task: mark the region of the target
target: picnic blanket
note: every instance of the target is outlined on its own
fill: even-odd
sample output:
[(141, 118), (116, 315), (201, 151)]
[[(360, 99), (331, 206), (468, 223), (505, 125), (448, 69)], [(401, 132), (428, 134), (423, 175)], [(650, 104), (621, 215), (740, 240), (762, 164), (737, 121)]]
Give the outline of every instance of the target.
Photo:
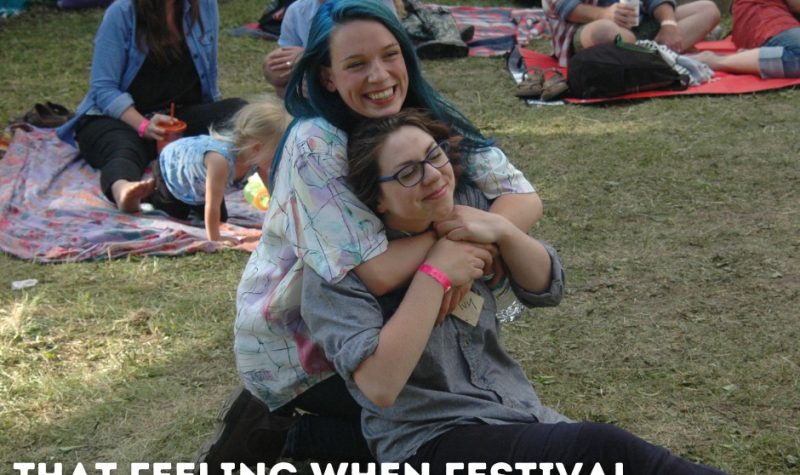
[[(99, 173), (78, 157), (75, 148), (59, 140), (52, 129), (17, 130), (6, 154), (0, 161), (0, 251), (22, 258), (43, 262), (61, 262), (123, 257), (130, 255), (157, 255), (176, 256), (199, 252), (212, 252), (222, 248), (221, 244), (207, 241), (202, 221), (179, 221), (158, 210), (133, 214), (122, 213), (100, 192)], [(263, 214), (245, 202), (240, 192), (226, 195), (226, 203), (230, 218), (221, 228), (222, 234), (235, 236), (241, 240), (234, 248), (251, 251), (260, 239)]]
[[(681, 91), (659, 90), (640, 92), (609, 98), (583, 99), (565, 98), (563, 102), (582, 104), (589, 104), (624, 100), (674, 96), (706, 94), (739, 94), (778, 89), (800, 84), (800, 78), (772, 79), (763, 79), (756, 75), (716, 72), (712, 80), (704, 84), (693, 86)], [(566, 68), (559, 68), (557, 61), (554, 57), (533, 51), (518, 48), (508, 57), (508, 68), (517, 83), (521, 81), (523, 72), (527, 69), (534, 67), (559, 69), (566, 78), (567, 73)], [(697, 43), (696, 48), (701, 51), (707, 50), (722, 54), (731, 53), (738, 50), (729, 37), (723, 40)], [(529, 104), (543, 104), (543, 101), (529, 100)], [(557, 100), (555, 104), (564, 103)]]
[(487, 7), (454, 6), (446, 7), (453, 16), (459, 27), (474, 26), (475, 33), (472, 39), (467, 43), (469, 47), (469, 55), (482, 57), (502, 55), (511, 52), (515, 45), (525, 46), (532, 40), (549, 34), (549, 29), (544, 12), (541, 8), (518, 9), (505, 7)]
[[(451, 13), (460, 28), (471, 26), (475, 27), (475, 33), (472, 39), (467, 43), (469, 47), (469, 55), (482, 57), (508, 54), (516, 44), (524, 46), (534, 39), (549, 35), (549, 27), (542, 8), (530, 8), (524, 9), (503, 7), (441, 6)], [(258, 22), (251, 22), (238, 27), (225, 30), (229, 35), (241, 37), (252, 37), (270, 40), (277, 40), (274, 36), (260, 29)], [(439, 5), (428, 4), (429, 8), (439, 7)]]

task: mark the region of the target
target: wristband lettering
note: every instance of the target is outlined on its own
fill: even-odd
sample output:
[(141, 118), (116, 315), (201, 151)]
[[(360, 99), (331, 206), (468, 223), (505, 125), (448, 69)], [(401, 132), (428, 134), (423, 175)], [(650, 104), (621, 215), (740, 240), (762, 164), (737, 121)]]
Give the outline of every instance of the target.
[(452, 286), (450, 280), (444, 272), (433, 266), (427, 263), (423, 263), (417, 270), (429, 276), (438, 282), (443, 288), (445, 292), (449, 291)]

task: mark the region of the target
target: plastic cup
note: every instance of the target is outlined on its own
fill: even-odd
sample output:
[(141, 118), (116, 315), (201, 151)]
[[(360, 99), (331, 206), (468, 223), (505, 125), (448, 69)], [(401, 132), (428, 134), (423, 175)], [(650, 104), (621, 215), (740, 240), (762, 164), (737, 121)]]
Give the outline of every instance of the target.
[(173, 124), (163, 124), (159, 126), (164, 130), (164, 138), (157, 141), (157, 152), (160, 153), (164, 146), (180, 138), (181, 138), (187, 127), (186, 123), (176, 118)]
[(634, 27), (639, 26), (640, 6), (640, 0), (620, 0), (620, 3), (630, 5), (634, 6), (636, 19), (635, 22)]

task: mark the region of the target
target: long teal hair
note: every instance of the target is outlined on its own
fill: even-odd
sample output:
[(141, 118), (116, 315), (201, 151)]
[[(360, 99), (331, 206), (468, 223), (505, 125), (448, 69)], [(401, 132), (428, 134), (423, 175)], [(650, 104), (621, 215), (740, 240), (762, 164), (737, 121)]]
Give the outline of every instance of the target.
[(462, 149), (471, 150), (482, 148), (493, 144), (452, 104), (438, 93), (422, 75), (420, 65), (412, 42), (395, 14), (378, 1), (350, 0), (328, 0), (319, 9), (312, 21), (307, 44), (303, 55), (295, 67), (287, 85), (285, 100), (287, 110), (294, 116), (300, 118), (321, 117), (349, 134), (358, 122), (365, 119), (347, 106), (336, 91), (330, 92), (323, 85), (321, 79), (322, 68), (331, 66), (330, 38), (336, 27), (354, 20), (370, 20), (379, 22), (388, 29), (397, 40), (403, 55), (409, 79), (408, 92), (402, 108), (417, 108), (427, 110), (433, 118), (446, 124), (458, 135), (463, 136)]

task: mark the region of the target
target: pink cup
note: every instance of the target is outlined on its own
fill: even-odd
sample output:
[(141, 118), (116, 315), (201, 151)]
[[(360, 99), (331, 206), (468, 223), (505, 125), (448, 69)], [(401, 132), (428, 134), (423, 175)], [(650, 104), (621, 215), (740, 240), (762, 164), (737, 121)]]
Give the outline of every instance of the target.
[(160, 126), (164, 131), (164, 138), (157, 141), (157, 152), (160, 153), (164, 146), (180, 138), (181, 138), (187, 127), (186, 123), (176, 118), (174, 124), (165, 124)]

